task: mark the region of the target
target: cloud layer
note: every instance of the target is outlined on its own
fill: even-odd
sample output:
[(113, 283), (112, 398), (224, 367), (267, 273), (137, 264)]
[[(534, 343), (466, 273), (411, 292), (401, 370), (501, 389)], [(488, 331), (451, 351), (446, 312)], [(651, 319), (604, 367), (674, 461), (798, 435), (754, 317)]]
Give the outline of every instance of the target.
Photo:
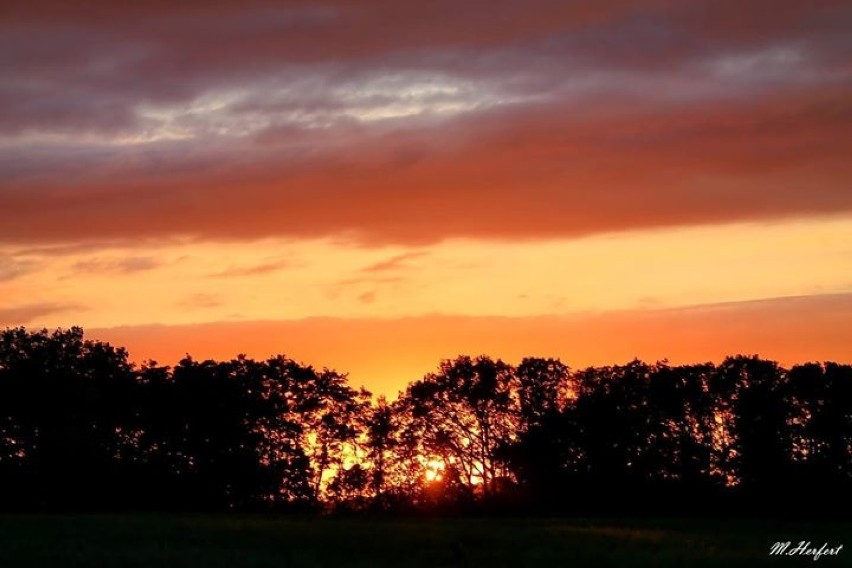
[(132, 7), (96, 0), (85, 6), (38, 0), (5, 7), (0, 29), (0, 240), (21, 243), (189, 237), (226, 239), (338, 236), (370, 244), (435, 242), (452, 237), (532, 239), (661, 226), (717, 223), (852, 211), (850, 66), (852, 12), (845, 2), (674, 2), (670, 0), (571, 2), (432, 2), (428, 3), (370, 2), (149, 2)]

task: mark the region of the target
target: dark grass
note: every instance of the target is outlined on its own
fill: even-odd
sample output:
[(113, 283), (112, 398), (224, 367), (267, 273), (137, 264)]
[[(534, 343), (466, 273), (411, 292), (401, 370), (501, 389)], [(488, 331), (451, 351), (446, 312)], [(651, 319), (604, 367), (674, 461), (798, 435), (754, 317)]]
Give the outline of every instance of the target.
[(222, 567), (371, 567), (382, 566), (421, 567), (466, 566), (593, 566), (597, 567), (648, 566), (852, 566), (852, 550), (844, 551), (837, 557), (824, 557), (817, 563), (806, 557), (768, 557), (770, 544), (783, 540), (852, 545), (852, 523), (806, 523), (747, 520), (672, 519), (631, 521), (500, 518), (405, 519), (305, 518), (234, 515), (0, 515), (0, 566), (71, 567), (81, 566), (166, 568), (177, 566)]

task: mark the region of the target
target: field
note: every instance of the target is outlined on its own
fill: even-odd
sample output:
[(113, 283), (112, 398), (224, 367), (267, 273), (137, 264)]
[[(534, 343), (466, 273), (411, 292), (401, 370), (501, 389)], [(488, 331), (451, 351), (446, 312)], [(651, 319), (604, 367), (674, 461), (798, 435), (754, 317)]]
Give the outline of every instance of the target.
[[(808, 540), (819, 546), (824, 542), (852, 545), (852, 524), (811, 524), (786, 522), (665, 519), (636, 521), (496, 518), (382, 520), (346, 518), (292, 518), (253, 516), (157, 515), (8, 515), (0, 517), (0, 567), (78, 566), (167, 568), (177, 566), (230, 567), (240, 566), (267, 567), (485, 566), (490, 567), (529, 566), (726, 566), (773, 566), (814, 565), (811, 557), (768, 557), (773, 542)], [(852, 549), (834, 557), (821, 557), (818, 566), (852, 566)]]

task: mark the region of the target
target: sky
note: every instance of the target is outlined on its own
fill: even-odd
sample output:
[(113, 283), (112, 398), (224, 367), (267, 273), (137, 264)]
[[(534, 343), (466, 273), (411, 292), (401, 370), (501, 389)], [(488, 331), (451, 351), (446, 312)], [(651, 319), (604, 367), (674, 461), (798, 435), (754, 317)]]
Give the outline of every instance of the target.
[(716, 361), (730, 353), (757, 353), (786, 363), (852, 359), (852, 8), (847, 2), (677, 0), (289, 1), (152, 0), (147, 2), (8, 0), (0, 4), (0, 326), (85, 327), (89, 336), (128, 347), (133, 360), (172, 364), (188, 353), (197, 358), (285, 354), (297, 360), (349, 372), (352, 384), (390, 395), (454, 355), (486, 353), (515, 363), (525, 356), (557, 356), (573, 367), (664, 359), (674, 362)]

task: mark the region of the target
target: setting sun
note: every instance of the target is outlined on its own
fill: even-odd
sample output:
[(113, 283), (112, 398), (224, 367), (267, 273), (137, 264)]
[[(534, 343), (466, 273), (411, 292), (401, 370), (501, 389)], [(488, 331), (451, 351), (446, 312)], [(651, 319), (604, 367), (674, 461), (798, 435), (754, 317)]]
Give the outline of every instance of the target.
[(442, 481), (442, 473), (445, 467), (442, 460), (427, 460), (424, 465), (425, 471), (425, 478), (427, 482)]

